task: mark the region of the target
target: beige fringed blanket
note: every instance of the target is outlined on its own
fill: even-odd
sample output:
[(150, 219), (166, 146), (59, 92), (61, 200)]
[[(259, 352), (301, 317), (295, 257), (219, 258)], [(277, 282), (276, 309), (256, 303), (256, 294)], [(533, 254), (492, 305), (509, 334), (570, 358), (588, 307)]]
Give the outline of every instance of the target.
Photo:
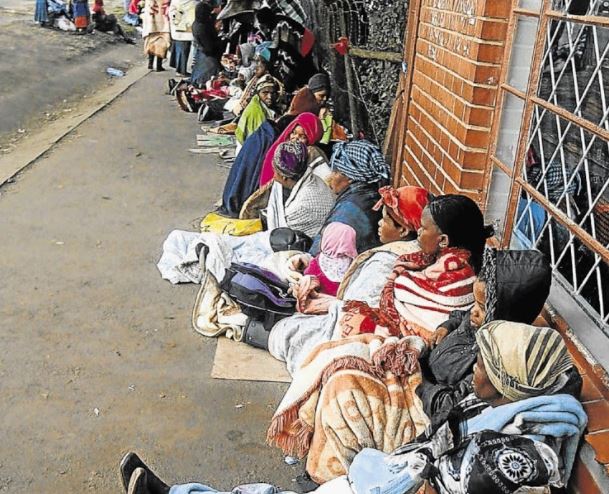
[(399, 446), (412, 440), (424, 430), (429, 421), (414, 390), (420, 382), (418, 358), (424, 346), (422, 339), (413, 336), (400, 339), (367, 334), (322, 344), (315, 348), (303, 363), (273, 417), (267, 436), (268, 443), (280, 447), (285, 453), (302, 457), (308, 454), (306, 469), (314, 481), (323, 483), (346, 473), (353, 458), (363, 448), (373, 448), (389, 453)]

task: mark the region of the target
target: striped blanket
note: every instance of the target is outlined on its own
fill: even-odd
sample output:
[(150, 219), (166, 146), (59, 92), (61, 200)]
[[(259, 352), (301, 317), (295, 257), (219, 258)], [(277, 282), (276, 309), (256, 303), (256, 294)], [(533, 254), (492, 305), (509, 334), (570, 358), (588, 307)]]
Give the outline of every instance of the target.
[(372, 335), (359, 335), (348, 339), (328, 342), (317, 346), (303, 363), (274, 415), (267, 434), (267, 443), (280, 447), (285, 453), (302, 457), (307, 455), (306, 470), (314, 481), (323, 483), (346, 473), (352, 460), (360, 450), (367, 447), (390, 452), (421, 434), (429, 422), (414, 391), (421, 380), (417, 359), (425, 344), (419, 337), (388, 338)]
[(469, 263), (469, 252), (460, 249), (448, 248), (441, 251), (436, 259), (432, 261), (421, 252), (406, 254), (398, 258), (383, 290), (379, 308), (375, 309), (362, 302), (352, 301), (346, 303), (343, 310), (352, 314), (359, 314), (363, 316), (359, 327), (350, 328), (349, 334), (360, 332), (372, 332), (376, 326), (385, 327), (392, 336), (415, 334), (427, 339), (448, 316), (453, 310), (468, 310), (473, 305), (473, 284), (476, 275)]

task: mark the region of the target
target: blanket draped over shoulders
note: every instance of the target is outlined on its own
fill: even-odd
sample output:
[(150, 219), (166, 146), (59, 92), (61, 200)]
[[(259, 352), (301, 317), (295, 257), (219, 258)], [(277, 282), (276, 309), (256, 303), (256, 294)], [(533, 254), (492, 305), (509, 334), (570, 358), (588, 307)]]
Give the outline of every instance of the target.
[(281, 227), (287, 227), (301, 231), (310, 236), (314, 236), (319, 233), (329, 213), (334, 205), (335, 197), (331, 190), (312, 170), (308, 169), (302, 178), (300, 178), (284, 202), (282, 185), (277, 182), (273, 182), (267, 210), (268, 231)]
[[(350, 185), (337, 196), (335, 205), (329, 214), (325, 222), (326, 225), (336, 221), (353, 227), (357, 232), (357, 251), (361, 253), (379, 245), (378, 234), (378, 223), (381, 218), (381, 212), (373, 211), (373, 207), (378, 200), (378, 184), (370, 184), (358, 182)], [(310, 252), (314, 257), (320, 252), (321, 235), (317, 235)]]
[(468, 310), (473, 303), (473, 283), (475, 279), (475, 273), (469, 262), (469, 252), (462, 249), (447, 248), (443, 250), (435, 260), (419, 252), (403, 255), (397, 260), (392, 273), (389, 277), (382, 293), (379, 309), (369, 307), (366, 303), (355, 301), (348, 302), (343, 309), (348, 312), (358, 313), (368, 317), (375, 325), (385, 327), (393, 336), (415, 334), (427, 339), (453, 310)]

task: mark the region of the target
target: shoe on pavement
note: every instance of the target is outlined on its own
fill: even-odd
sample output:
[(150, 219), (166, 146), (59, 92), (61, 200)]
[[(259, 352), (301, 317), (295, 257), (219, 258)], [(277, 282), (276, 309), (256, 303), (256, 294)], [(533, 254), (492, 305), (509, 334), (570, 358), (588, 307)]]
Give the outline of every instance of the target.
[(120, 469), (123, 486), (130, 494), (133, 494), (128, 489), (132, 478), (135, 471), (139, 469), (144, 470), (146, 474), (146, 481), (147, 489), (141, 493), (137, 491), (137, 494), (168, 494), (169, 490), (169, 486), (162, 481), (134, 452), (128, 452), (123, 458), (120, 463)]

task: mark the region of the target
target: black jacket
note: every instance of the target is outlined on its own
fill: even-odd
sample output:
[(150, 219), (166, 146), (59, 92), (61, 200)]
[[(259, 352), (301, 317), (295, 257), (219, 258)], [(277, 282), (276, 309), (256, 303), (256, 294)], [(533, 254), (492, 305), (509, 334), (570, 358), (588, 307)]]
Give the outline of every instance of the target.
[[(456, 404), (473, 391), (472, 384), (473, 368), (477, 355), (475, 335), (476, 328), (470, 324), (470, 311), (453, 311), (446, 322), (440, 325), (449, 331), (448, 336), (430, 352), (422, 357), (421, 362), (423, 381), (417, 389), (417, 393), (422, 400), (425, 412), (430, 418), (433, 425), (443, 422)], [(519, 250), (496, 251), (496, 305), (493, 311), (492, 319), (526, 323), (531, 324), (540, 313), (549, 293), (551, 282), (551, 269), (542, 252), (527, 250)], [(489, 289), (488, 284), (493, 281), (487, 281), (487, 293)]]

